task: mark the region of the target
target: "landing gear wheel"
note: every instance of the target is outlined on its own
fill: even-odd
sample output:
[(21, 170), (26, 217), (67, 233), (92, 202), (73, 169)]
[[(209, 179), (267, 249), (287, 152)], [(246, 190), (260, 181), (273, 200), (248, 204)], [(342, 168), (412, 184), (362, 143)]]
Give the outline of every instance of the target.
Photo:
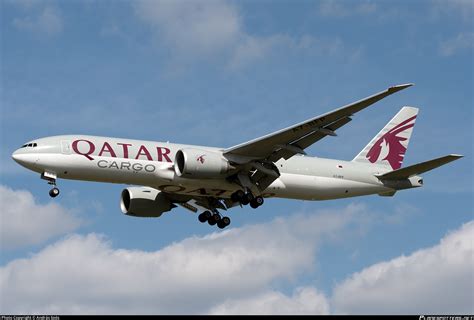
[(202, 223), (204, 223), (209, 220), (210, 217), (212, 216), (210, 211), (206, 211), (202, 213), (198, 216), (198, 220)]
[(51, 185), (52, 189), (49, 191), (49, 195), (53, 198), (58, 196), (60, 192), (58, 188), (56, 186), (56, 180), (57, 176), (56, 173), (47, 171), (43, 171), (45, 172), (41, 173), (41, 179), (46, 180), (49, 185)]
[(241, 202), (242, 198), (246, 195), (245, 194), (242, 190), (239, 190), (235, 192), (231, 195), (231, 200), (234, 202)]
[(255, 209), (256, 208), (257, 208), (263, 204), (264, 202), (264, 201), (263, 197), (259, 196), (256, 197), (250, 201), (250, 206)]
[(250, 203), (253, 199), (254, 198), (252, 194), (249, 192), (250, 193), (246, 193), (241, 199), (241, 203), (244, 205), (246, 205)]
[(226, 226), (230, 225), (231, 221), (229, 217), (224, 217), (223, 216), (222, 221), (225, 225)]
[(208, 224), (210, 225), (214, 225), (220, 221), (221, 221), (221, 217), (219, 213), (212, 215), (208, 220)]
[(217, 224), (220, 229), (224, 229), (226, 227), (230, 224), (230, 218), (228, 217), (223, 217), (218, 223), (217, 221)]
[(56, 187), (55, 187), (49, 191), (49, 195), (53, 198), (57, 197), (58, 196), (60, 192), (58, 188)]

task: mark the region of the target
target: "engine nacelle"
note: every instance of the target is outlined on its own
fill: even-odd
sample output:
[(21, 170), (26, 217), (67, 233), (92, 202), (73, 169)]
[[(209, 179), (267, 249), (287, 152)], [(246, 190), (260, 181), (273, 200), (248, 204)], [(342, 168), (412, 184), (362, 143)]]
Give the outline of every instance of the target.
[(180, 149), (176, 154), (174, 164), (175, 172), (177, 176), (191, 178), (216, 178), (229, 171), (231, 167), (228, 161), (219, 153), (207, 150), (193, 149)]
[(127, 215), (139, 217), (160, 217), (165, 212), (169, 211), (176, 206), (160, 191), (149, 187), (129, 187), (131, 188), (124, 189), (121, 194), (121, 200), (120, 204), (122, 212)]

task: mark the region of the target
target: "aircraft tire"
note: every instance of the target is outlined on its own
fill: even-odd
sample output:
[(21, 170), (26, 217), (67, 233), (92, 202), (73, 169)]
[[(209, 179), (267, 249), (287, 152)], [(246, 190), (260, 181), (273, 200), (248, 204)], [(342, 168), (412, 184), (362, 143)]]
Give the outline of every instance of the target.
[(55, 187), (49, 191), (49, 195), (53, 198), (54, 198), (58, 196), (60, 192), (58, 188)]
[(264, 201), (264, 198), (262, 196), (258, 196), (254, 198), (254, 200), (258, 205), (259, 206), (263, 205)]
[(236, 192), (232, 193), (231, 198), (232, 201), (235, 202), (240, 202), (245, 195), (245, 193), (241, 190), (237, 190)]
[(205, 223), (211, 216), (211, 213), (208, 211), (206, 211), (204, 212), (200, 214), (199, 213), (198, 219), (201, 223)]
[(229, 217), (226, 216), (221, 219), (221, 220), (225, 225), (226, 226), (230, 225), (231, 221)]
[(217, 226), (221, 229), (223, 229), (229, 225), (230, 225), (230, 218), (228, 217), (223, 217), (222, 219), (217, 222)]
[(253, 195), (249, 192), (250, 193), (247, 193), (242, 197), (241, 202), (243, 205), (247, 205), (254, 199)]
[(214, 225), (220, 221), (221, 221), (221, 217), (220, 214), (217, 213), (213, 215), (208, 219), (208, 222), (210, 225)]

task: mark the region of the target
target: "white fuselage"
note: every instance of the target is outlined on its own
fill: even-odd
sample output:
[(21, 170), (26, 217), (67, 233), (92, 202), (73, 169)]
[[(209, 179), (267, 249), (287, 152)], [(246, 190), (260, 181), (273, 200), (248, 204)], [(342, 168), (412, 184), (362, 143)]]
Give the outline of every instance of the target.
[[(40, 173), (48, 172), (53, 173), (59, 178), (147, 186), (171, 193), (202, 196), (211, 196), (228, 199), (232, 193), (241, 187), (237, 184), (229, 182), (225, 177), (209, 179), (196, 179), (177, 176), (173, 168), (173, 164), (176, 152), (183, 148), (196, 148), (208, 151), (219, 152), (223, 149), (216, 148), (147, 141), (79, 135), (68, 135), (51, 137), (34, 140), (35, 146), (20, 148), (12, 155), (15, 160), (27, 168)], [(276, 163), (281, 175), (262, 194), (263, 196), (309, 200), (325, 200), (373, 194), (383, 194), (394, 190), (383, 185), (375, 175), (387, 172), (386, 168), (374, 165), (304, 156), (294, 156), (287, 160), (281, 160)]]

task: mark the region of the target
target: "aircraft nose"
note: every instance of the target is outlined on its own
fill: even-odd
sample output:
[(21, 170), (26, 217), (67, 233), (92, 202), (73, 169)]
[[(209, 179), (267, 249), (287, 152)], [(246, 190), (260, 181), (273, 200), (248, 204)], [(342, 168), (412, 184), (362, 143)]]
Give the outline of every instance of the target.
[(11, 156), (14, 161), (18, 163), (19, 163), (21, 156), (20, 158), (19, 151), (17, 150), (13, 152)]
[(24, 152), (23, 151), (18, 149), (11, 155), (13, 160), (19, 164), (26, 167), (29, 165), (34, 164), (36, 161), (35, 157), (33, 154), (29, 154)]

